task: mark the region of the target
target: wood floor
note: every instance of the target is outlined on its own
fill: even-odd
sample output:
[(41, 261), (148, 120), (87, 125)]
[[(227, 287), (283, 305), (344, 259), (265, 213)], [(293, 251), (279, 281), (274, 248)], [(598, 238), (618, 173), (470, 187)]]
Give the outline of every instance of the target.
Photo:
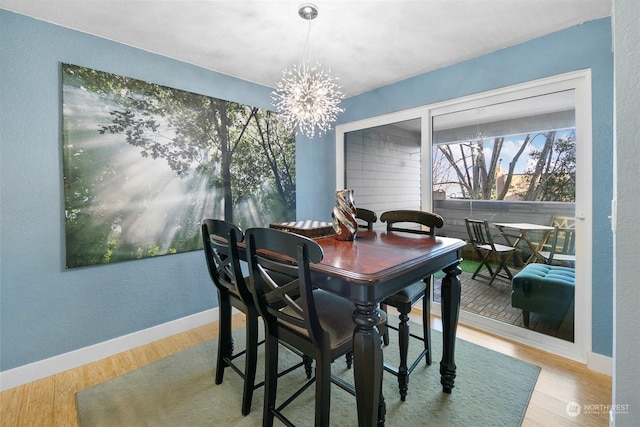
[[(74, 397), (78, 391), (135, 369), (179, 351), (213, 338), (217, 335), (217, 325), (213, 323), (78, 368), (2, 392), (0, 396), (0, 426), (5, 427), (34, 427), (39, 426), (72, 427), (78, 425)], [(583, 427), (598, 426), (608, 426), (608, 412), (605, 407), (611, 403), (611, 377), (588, 370), (584, 365), (488, 334), (459, 324), (457, 337), (535, 364), (542, 368), (522, 426), (579, 426)], [(570, 416), (567, 412), (567, 403), (578, 402), (581, 410), (577, 416)], [(245, 318), (241, 315), (236, 315), (234, 321), (237, 326), (241, 326)], [(434, 317), (432, 328), (441, 330), (440, 320)], [(419, 320), (421, 315), (411, 313)]]

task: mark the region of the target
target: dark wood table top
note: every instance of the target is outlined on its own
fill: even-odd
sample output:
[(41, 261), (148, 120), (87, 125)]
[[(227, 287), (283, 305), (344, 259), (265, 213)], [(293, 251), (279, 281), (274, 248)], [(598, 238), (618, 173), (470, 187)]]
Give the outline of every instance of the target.
[(406, 286), (424, 277), (459, 261), (459, 252), (466, 243), (459, 239), (382, 231), (382, 232), (359, 230), (354, 241), (340, 241), (331, 236), (313, 239), (323, 248), (324, 256), (321, 262), (312, 266), (313, 270), (328, 277), (318, 283), (320, 287), (342, 295), (355, 301), (376, 303)]

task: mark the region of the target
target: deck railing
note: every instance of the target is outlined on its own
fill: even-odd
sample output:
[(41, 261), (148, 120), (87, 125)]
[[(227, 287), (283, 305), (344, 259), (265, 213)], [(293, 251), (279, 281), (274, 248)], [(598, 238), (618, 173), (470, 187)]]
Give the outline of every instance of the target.
[[(575, 216), (575, 202), (546, 202), (512, 201), (471, 200), (451, 199), (433, 200), (433, 211), (444, 218), (444, 227), (438, 230), (438, 235), (459, 238), (468, 241), (468, 235), (465, 224), (465, 217), (482, 220), (486, 219), (490, 225), (495, 222), (522, 222), (546, 225), (550, 225), (554, 215)], [(495, 232), (497, 242), (504, 243), (496, 227)], [(533, 241), (538, 236), (531, 236)]]

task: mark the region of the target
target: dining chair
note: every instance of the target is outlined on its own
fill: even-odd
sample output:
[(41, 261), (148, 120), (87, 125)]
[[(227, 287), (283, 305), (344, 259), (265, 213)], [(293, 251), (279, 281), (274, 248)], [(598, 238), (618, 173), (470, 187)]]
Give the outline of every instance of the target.
[[(389, 329), (398, 330), (400, 362), (398, 368), (385, 363), (384, 369), (398, 378), (401, 401), (405, 401), (408, 390), (409, 376), (424, 357), (427, 365), (432, 364), (431, 345), (430, 304), (431, 274), (420, 281), (409, 286), (387, 298), (381, 304), (381, 309), (386, 312), (388, 306), (395, 307), (399, 313), (399, 324), (397, 328), (387, 324), (383, 336), (384, 345), (389, 346)], [(387, 232), (421, 234), (435, 236), (437, 228), (441, 228), (444, 223), (443, 218), (435, 213), (413, 210), (396, 210), (383, 213), (380, 218), (381, 222), (386, 222)], [(409, 322), (409, 315), (412, 306), (422, 299), (423, 329), (422, 337), (410, 333)], [(424, 347), (420, 354), (409, 367), (408, 362), (408, 350), (410, 337), (421, 340)]]
[(543, 259), (545, 264), (552, 265), (557, 265), (573, 267), (575, 266), (575, 244), (576, 232), (575, 228), (563, 228), (555, 226), (550, 238), (546, 241), (549, 243), (547, 248), (538, 252), (539, 256)]
[[(481, 277), (489, 280), (489, 287), (498, 276), (512, 281), (513, 275), (506, 263), (516, 254), (516, 248), (512, 246), (495, 243), (490, 232), (488, 221), (465, 218), (465, 223), (469, 237), (469, 241), (480, 258), (480, 263), (472, 275), (472, 280), (477, 277)], [(498, 267), (494, 270), (490, 263), (493, 258), (498, 262)], [(484, 267), (488, 270), (489, 276), (480, 274), (480, 270)], [(504, 274), (500, 273), (504, 270)]]
[[(218, 293), (219, 309), (218, 334), (218, 347), (215, 383), (220, 385), (223, 381), (225, 369), (230, 366), (244, 380), (241, 409), (242, 415), (247, 415), (250, 411), (253, 393), (255, 389), (263, 385), (263, 382), (256, 384), (257, 349), (259, 344), (258, 339), (258, 321), (259, 313), (254, 303), (253, 297), (245, 281), (249, 278), (244, 276), (240, 264), (240, 259), (237, 244), (245, 239), (242, 230), (235, 225), (227, 221), (212, 219), (204, 219), (201, 226), (202, 236), (207, 268)], [(234, 343), (231, 324), (232, 306), (245, 314), (246, 318), (245, 330), (246, 334), (245, 350), (234, 354)], [(243, 355), (245, 356), (244, 371), (235, 365), (234, 360)], [(305, 361), (304, 357), (301, 362), (283, 373), (301, 366)]]
[[(354, 395), (353, 386), (331, 375), (331, 365), (332, 361), (352, 350), (354, 325), (352, 319), (354, 307), (348, 300), (317, 288), (311, 280), (310, 264), (320, 262), (323, 257), (323, 250), (316, 242), (306, 237), (274, 229), (253, 228), (246, 231), (246, 242), (252, 293), (257, 307), (264, 320), (266, 347), (265, 390), (263, 414), (263, 426), (272, 426), (275, 418), (291, 426), (283, 411), (296, 397), (315, 382), (315, 426), (329, 426), (331, 386), (332, 381)], [(279, 341), (288, 344), (316, 360), (315, 376), (307, 382), (290, 398), (280, 405), (276, 405), (278, 375), (277, 374)], [(274, 272), (291, 278), (291, 282), (278, 284), (273, 277)]]
[(378, 221), (377, 214), (373, 211), (368, 209), (362, 208), (356, 208), (356, 220), (358, 224), (358, 228), (366, 229), (370, 231), (373, 229), (373, 224)]

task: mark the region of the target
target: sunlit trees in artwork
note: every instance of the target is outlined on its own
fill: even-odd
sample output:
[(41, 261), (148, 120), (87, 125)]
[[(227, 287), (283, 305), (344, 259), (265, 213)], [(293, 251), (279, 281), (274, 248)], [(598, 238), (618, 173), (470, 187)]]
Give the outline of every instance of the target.
[[(270, 220), (283, 221), (295, 218), (295, 134), (287, 131), (273, 112), (250, 106), (86, 68), (63, 64), (63, 89), (89, 94), (92, 105), (73, 105), (65, 101), (65, 202), (67, 238), (67, 258), (75, 257), (79, 266), (197, 249), (201, 246), (198, 226), (203, 217), (218, 217), (234, 222), (244, 228), (268, 224)], [(108, 159), (117, 159), (122, 148), (87, 141), (95, 139), (101, 135), (111, 142), (115, 138), (136, 149), (139, 157), (163, 163), (182, 184), (186, 194), (180, 196), (183, 206), (167, 210), (165, 227), (154, 237), (155, 241), (137, 245), (124, 238), (123, 233), (139, 232), (142, 227), (115, 206), (124, 202), (114, 190), (107, 202), (98, 194), (111, 182), (110, 189), (122, 184), (124, 177), (109, 175), (121, 173), (118, 168), (108, 164)], [(130, 198), (134, 191), (137, 206), (126, 206), (126, 210), (144, 210), (147, 202), (162, 197), (164, 183), (149, 182), (127, 190)], [(88, 117), (95, 124), (82, 123)]]

